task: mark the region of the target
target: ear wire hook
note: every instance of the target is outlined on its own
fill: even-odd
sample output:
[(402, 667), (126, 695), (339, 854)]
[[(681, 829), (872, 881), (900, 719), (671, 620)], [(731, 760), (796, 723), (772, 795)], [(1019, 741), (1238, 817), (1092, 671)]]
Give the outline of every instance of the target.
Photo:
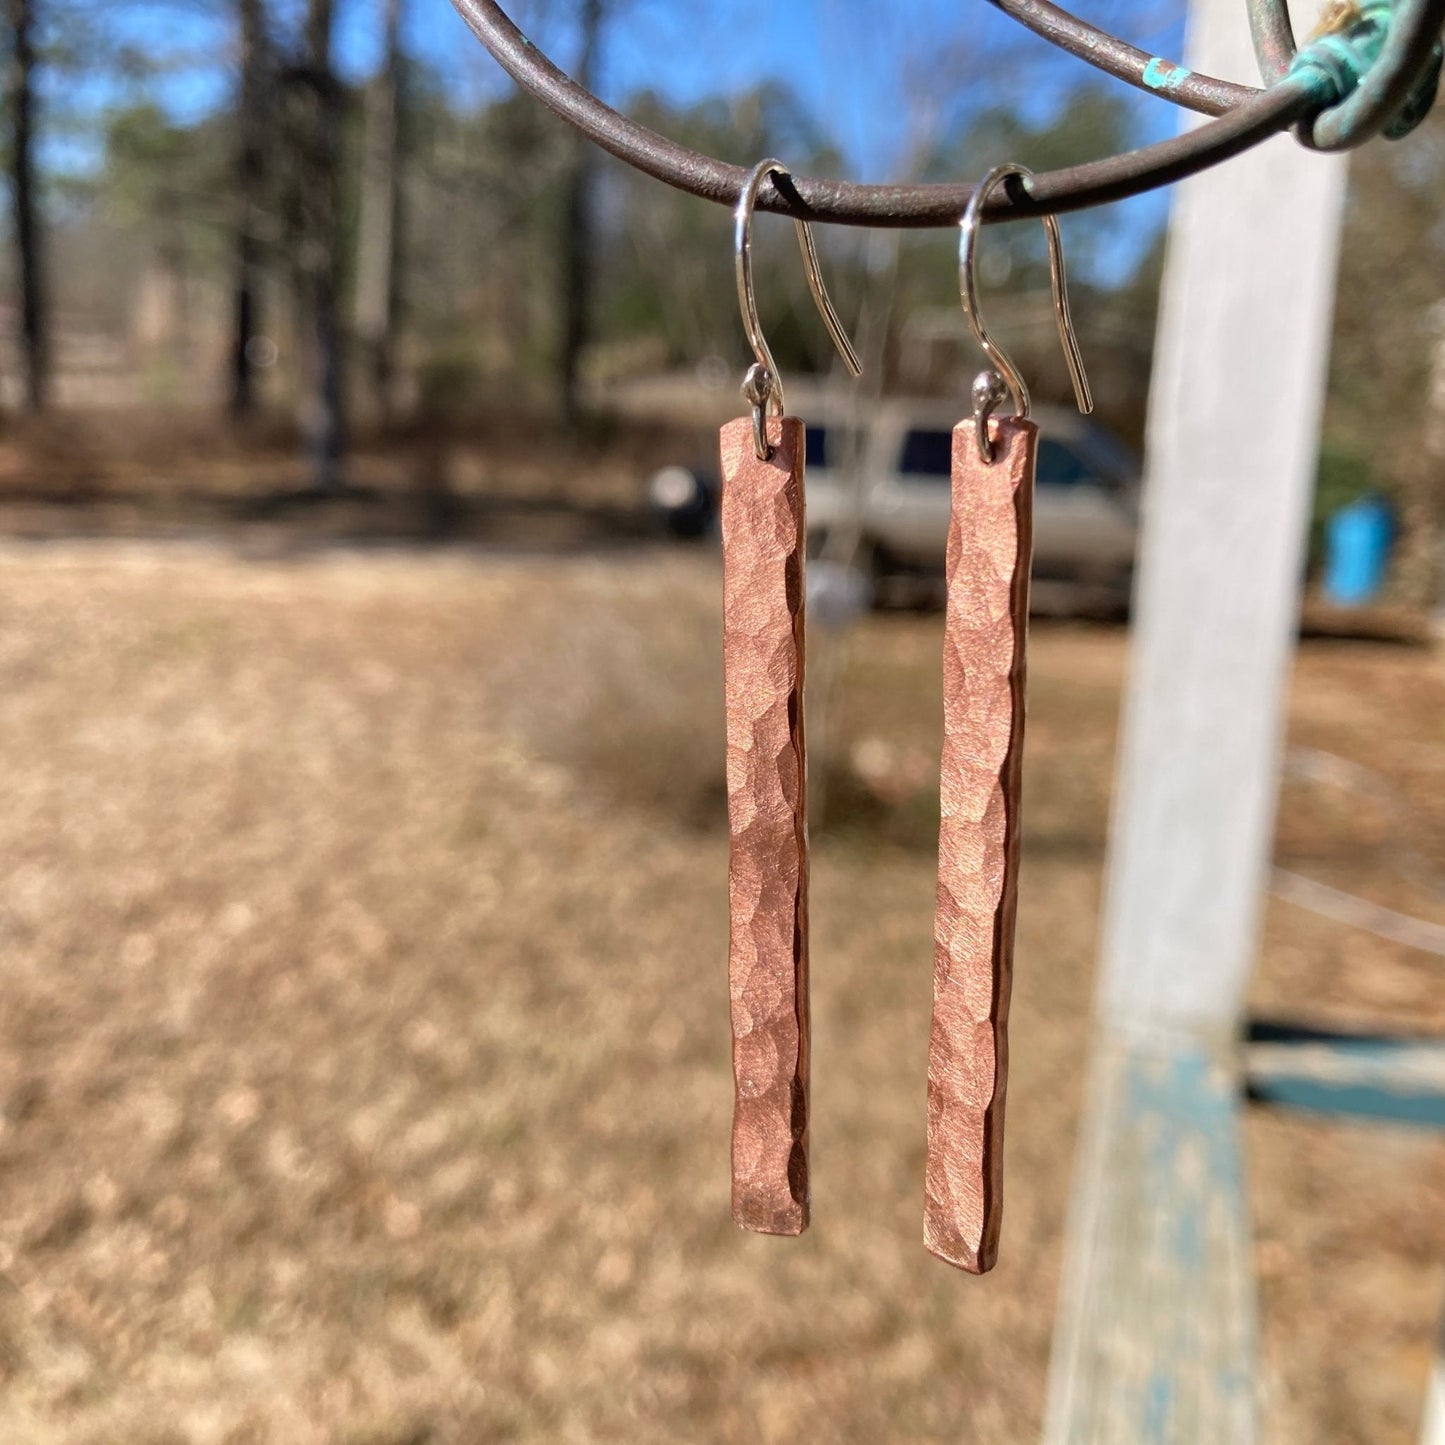
[[(749, 174), (734, 211), (735, 271), (738, 296), (746, 334), (756, 359), (745, 375), (742, 392), (752, 407), (755, 448), (759, 460), (766, 460), (772, 453), (766, 437), (766, 414), (784, 414), (783, 388), (772, 353), (761, 328), (753, 284), (751, 257), (751, 222), (759, 191), (769, 176), (790, 174), (778, 159), (763, 159)], [(815, 240), (810, 225), (799, 218), (794, 221), (809, 288), (827, 330), (852, 377), (860, 376), (862, 368), (855, 350), (840, 321), (823, 282)]]
[[(959, 272), (962, 304), (974, 335), (993, 368), (977, 374), (972, 389), (977, 440), (981, 457), (992, 464), (995, 450), (988, 429), (989, 418), (1011, 392), (1016, 416), (1026, 418), (1030, 415), (1030, 395), (1023, 377), (1006, 353), (992, 340), (983, 325), (975, 281), (975, 250), (981, 214), (991, 192), (1011, 177), (1020, 177), (1027, 192), (1034, 174), (1019, 164), (1002, 164), (990, 170), (976, 186), (960, 221)], [(1089, 414), (1093, 408), (1091, 393), (1071, 315), (1060, 230), (1055, 216), (1042, 216), (1047, 236), (1054, 313), (1080, 414)]]

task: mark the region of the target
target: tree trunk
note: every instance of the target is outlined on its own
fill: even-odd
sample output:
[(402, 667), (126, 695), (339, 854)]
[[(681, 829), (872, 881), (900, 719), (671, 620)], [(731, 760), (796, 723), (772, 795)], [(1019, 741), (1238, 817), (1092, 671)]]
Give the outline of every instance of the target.
[(1431, 355), (1423, 432), (1423, 447), (1403, 446), (1395, 468), (1401, 484), (1401, 539), (1395, 566), (1398, 589), (1405, 601), (1433, 612), (1445, 604), (1445, 491), (1440, 480), (1445, 467), (1445, 299), (1430, 307), (1428, 321)]
[(11, 125), (10, 169), (16, 271), (20, 297), (20, 335), (26, 409), (36, 413), (44, 409), (48, 399), (49, 379), (48, 330), (34, 153), (35, 0), (3, 0), (11, 44), (10, 69), (6, 87)]
[(388, 419), (392, 411), (395, 364), (395, 318), (397, 307), (400, 220), (401, 0), (383, 0), (385, 47), (382, 67), (366, 89), (364, 153), (356, 280), (356, 329), (365, 357), (373, 401), (382, 422)]
[[(567, 184), (561, 260), (561, 303), (562, 317), (558, 372), (558, 398), (562, 420), (569, 429), (580, 420), (579, 370), (581, 356), (590, 335), (593, 270), (592, 263), (593, 236), (592, 187), (594, 157), (591, 144), (579, 135), (574, 138), (574, 158)], [(594, 88), (605, 0), (583, 0), (581, 11), (581, 52), (575, 81), (586, 90)]]
[(255, 366), (253, 341), (260, 331), (261, 231), (265, 175), (266, 95), (270, 70), (263, 0), (238, 0), (239, 42), (238, 149), (236, 159), (236, 192), (235, 277), (230, 406), (232, 415), (240, 421), (255, 412)]
[(334, 0), (308, 0), (303, 65), (304, 135), (300, 183), (303, 304), (311, 335), (314, 389), (306, 427), (316, 490), (333, 492), (342, 486), (341, 467), (345, 435), (343, 338), (338, 311), (341, 242), (338, 188), (340, 113), (340, 89), (331, 64)]

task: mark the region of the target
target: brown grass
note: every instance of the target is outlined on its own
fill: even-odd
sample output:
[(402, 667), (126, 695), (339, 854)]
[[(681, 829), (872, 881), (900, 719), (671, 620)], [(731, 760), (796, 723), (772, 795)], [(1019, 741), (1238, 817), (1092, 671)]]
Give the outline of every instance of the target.
[[(486, 1441), (1026, 1441), (1037, 1434), (1081, 1077), (1123, 635), (1073, 626), (1038, 629), (1035, 644), (1004, 1263), (984, 1282), (957, 1276), (922, 1252), (919, 1221), (932, 901), (930, 771), (936, 751), (938, 619), (886, 615), (831, 648), (842, 677), (823, 727), (830, 742), (815, 874), (815, 1220), (800, 1243), (743, 1237), (727, 1221), (728, 1050), (715, 571), (705, 560), (637, 552), (606, 560), (469, 560), (448, 554), (249, 563), (214, 551), (65, 543), (0, 558), (0, 940), (0, 1199), (0, 1440), (392, 1445)], [(1249, 1124), (1272, 1440), (1377, 1444), (1411, 1439), (1439, 1297), (1445, 1154), (1437, 1138), (1257, 1114)], [(1413, 800), (1417, 848), (1445, 852), (1442, 663), (1421, 651), (1310, 644), (1295, 689), (1293, 735), (1385, 771)], [(1439, 964), (1277, 906), (1271, 910), (1256, 1002), (1299, 1018), (1445, 1029)], [(1281, 836), (1291, 864), (1422, 913), (1437, 905), (1381, 861), (1375, 822), (1289, 788)]]

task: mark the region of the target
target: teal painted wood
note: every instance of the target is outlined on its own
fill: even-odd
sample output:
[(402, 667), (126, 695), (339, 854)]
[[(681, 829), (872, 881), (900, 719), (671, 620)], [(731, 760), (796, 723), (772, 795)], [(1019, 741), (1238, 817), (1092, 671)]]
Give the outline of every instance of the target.
[(1189, 1441), (1253, 1445), (1257, 1438), (1255, 1370), (1255, 1306), (1250, 1237), (1238, 1142), (1239, 1077), (1230, 1053), (1188, 1043), (1157, 1048), (1113, 1039), (1099, 1049), (1079, 1157), (1044, 1436), (1047, 1445), (1178, 1445)]
[(1320, 1113), (1374, 1119), (1395, 1124), (1445, 1129), (1445, 1041), (1376, 1038), (1303, 1032), (1293, 1036), (1268, 1037), (1250, 1044), (1246, 1054), (1246, 1078), (1249, 1095), (1254, 1101)]

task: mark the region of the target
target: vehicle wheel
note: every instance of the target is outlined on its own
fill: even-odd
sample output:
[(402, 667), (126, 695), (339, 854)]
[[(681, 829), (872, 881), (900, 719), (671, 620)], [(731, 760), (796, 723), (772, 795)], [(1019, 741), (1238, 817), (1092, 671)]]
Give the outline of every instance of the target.
[(679, 539), (693, 540), (709, 535), (716, 521), (716, 486), (711, 477), (701, 470), (674, 465), (660, 469), (650, 477), (647, 484), (648, 507), (655, 525), (664, 535)]

